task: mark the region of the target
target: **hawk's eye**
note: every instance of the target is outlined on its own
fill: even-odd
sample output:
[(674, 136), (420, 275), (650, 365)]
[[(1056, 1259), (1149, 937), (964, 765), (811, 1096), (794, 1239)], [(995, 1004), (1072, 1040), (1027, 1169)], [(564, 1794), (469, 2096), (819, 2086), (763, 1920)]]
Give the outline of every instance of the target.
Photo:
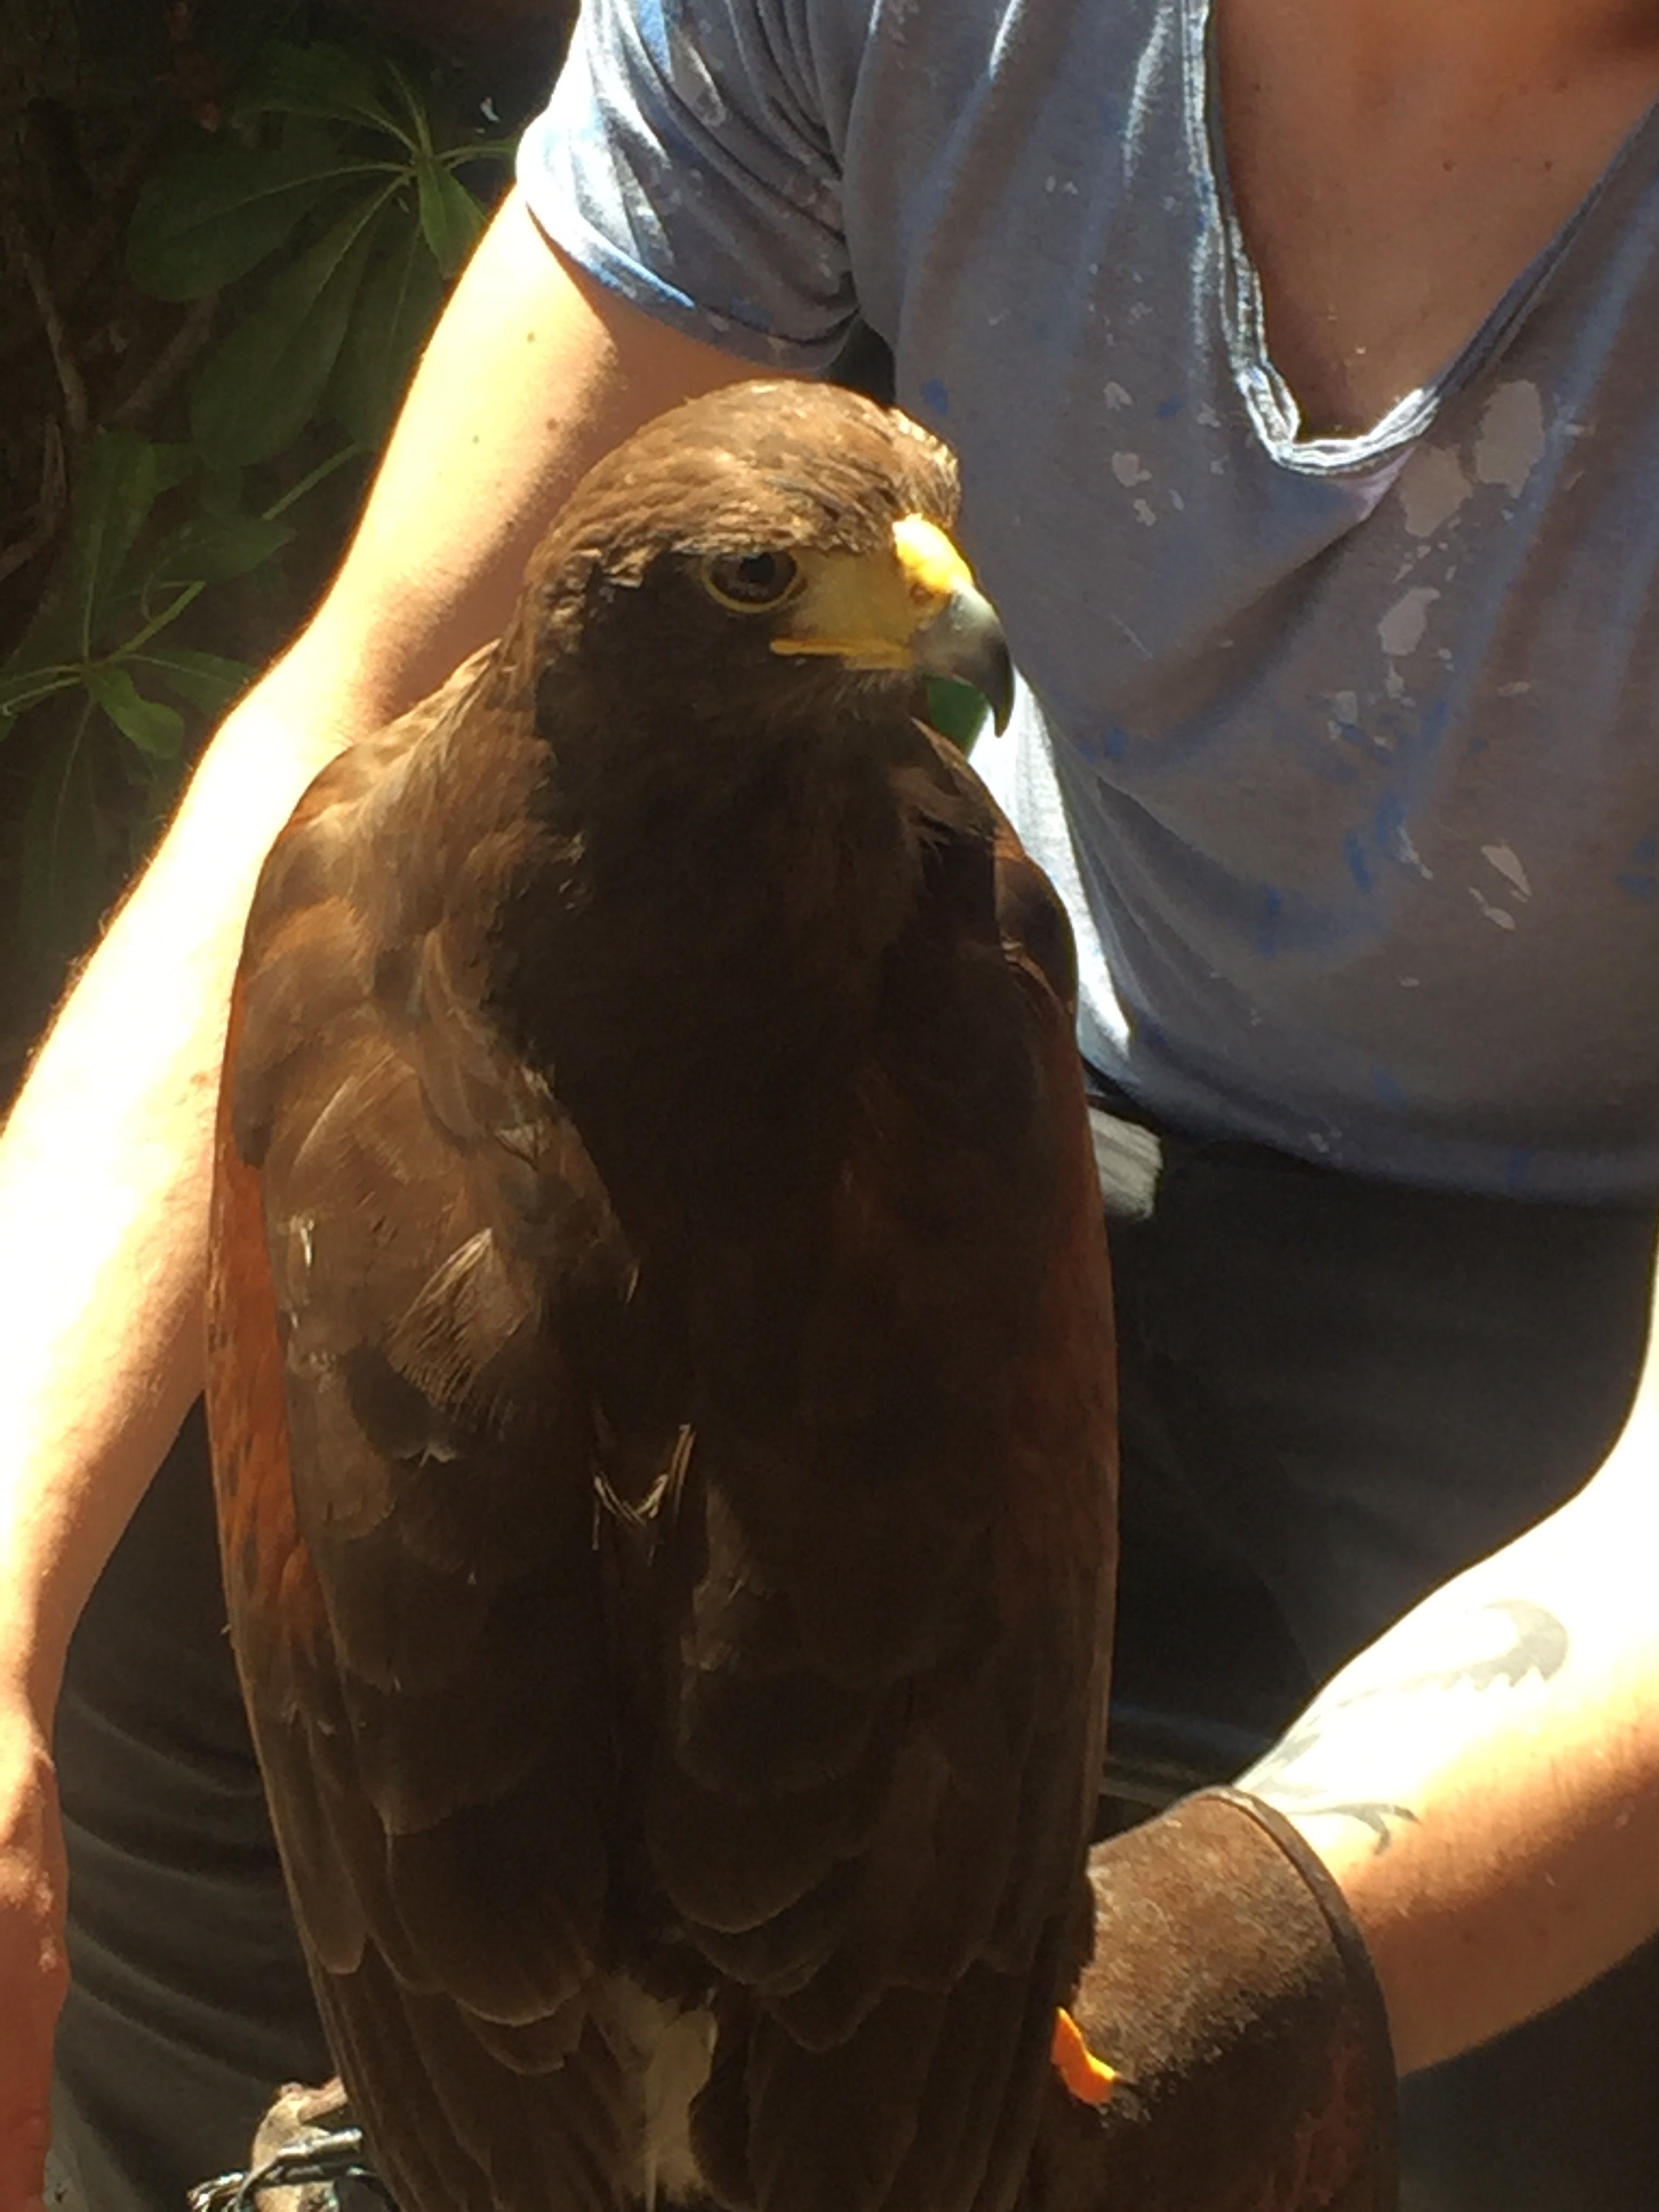
[(789, 597), (802, 580), (797, 562), (788, 554), (769, 551), (714, 556), (707, 562), (702, 574), (708, 590), (720, 603), (740, 611), (755, 611), (775, 606)]

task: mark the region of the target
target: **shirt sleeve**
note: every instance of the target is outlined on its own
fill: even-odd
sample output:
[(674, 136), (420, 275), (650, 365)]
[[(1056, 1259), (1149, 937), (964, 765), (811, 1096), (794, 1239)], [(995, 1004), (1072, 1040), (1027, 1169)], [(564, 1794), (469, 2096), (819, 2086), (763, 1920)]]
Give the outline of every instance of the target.
[(813, 64), (809, 0), (585, 0), (568, 57), (548, 107), (525, 134), (517, 170), (531, 211), (544, 231), (590, 276), (661, 321), (759, 364), (810, 371), (835, 356), (856, 311), (842, 219), (841, 178)]

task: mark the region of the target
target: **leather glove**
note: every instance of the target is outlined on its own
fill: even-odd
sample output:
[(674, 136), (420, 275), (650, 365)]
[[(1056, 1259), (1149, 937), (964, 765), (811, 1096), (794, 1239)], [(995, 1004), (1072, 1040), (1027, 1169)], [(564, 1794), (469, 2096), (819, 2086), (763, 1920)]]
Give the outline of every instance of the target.
[(1091, 2106), (1053, 2080), (1027, 2181), (1024, 2212), (1393, 2212), (1398, 2198), (1396, 2079), (1382, 1996), (1364, 1948), (1335, 1884), (1297, 1832), (1271, 1808), (1237, 1790), (1206, 1790), (1145, 1826), (1095, 1847), (1089, 1867), (1096, 1905), (1095, 1950), (1070, 2011), (1090, 2050), (1119, 2076), (1104, 2102)]
[[(1115, 2068), (1118, 2078), (1103, 2104), (1086, 2104), (1052, 2076), (1020, 2212), (1393, 2212), (1397, 2203), (1396, 2081), (1382, 1997), (1361, 1940), (1325, 1868), (1279, 1814), (1239, 1791), (1209, 1790), (1188, 1798), (1153, 1821), (1094, 1848), (1089, 1867), (1095, 1899), (1095, 1950), (1069, 2011), (1091, 2052)], [(287, 2092), (262, 2129), (255, 2164), (278, 2149), (302, 2147), (349, 2119), (337, 2081), (321, 2092)], [(343, 2212), (344, 2199), (319, 2190), (280, 2199), (283, 2212)], [(230, 2200), (202, 2191), (197, 2212), (216, 2212)]]

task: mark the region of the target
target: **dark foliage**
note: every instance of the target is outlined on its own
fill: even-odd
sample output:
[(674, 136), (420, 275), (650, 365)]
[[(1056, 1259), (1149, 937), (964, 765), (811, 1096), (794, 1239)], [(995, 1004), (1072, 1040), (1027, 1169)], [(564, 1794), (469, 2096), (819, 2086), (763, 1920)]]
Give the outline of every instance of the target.
[(457, 9), (390, 0), (362, 8), (249, 0), (0, 0), (0, 1098), (8, 1094), (66, 973), (151, 845), (192, 758), (223, 709), (304, 618), (331, 568), (426, 329), (508, 173), (512, 140), (550, 82), (563, 28), (560, 7), (504, 0)]

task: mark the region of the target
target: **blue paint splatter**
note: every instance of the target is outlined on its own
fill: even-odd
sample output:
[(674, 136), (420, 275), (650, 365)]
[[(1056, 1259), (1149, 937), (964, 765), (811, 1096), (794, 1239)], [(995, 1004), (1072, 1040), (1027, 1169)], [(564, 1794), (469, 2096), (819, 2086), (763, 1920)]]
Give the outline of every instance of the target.
[(1368, 891), (1372, 888), (1372, 879), (1369, 859), (1358, 831), (1349, 831), (1343, 842), (1343, 854), (1349, 869), (1357, 884), (1362, 890)]
[(1420, 726), (1422, 742), (1425, 747), (1437, 748), (1443, 741), (1452, 711), (1451, 700), (1442, 694), (1431, 701), (1424, 711)]
[(1517, 1194), (1524, 1190), (1530, 1180), (1536, 1157), (1535, 1150), (1529, 1148), (1517, 1148), (1509, 1152), (1504, 1166), (1504, 1183), (1506, 1191), (1512, 1194)]
[(1376, 1065), (1370, 1070), (1370, 1081), (1373, 1093), (1382, 1104), (1391, 1110), (1402, 1110), (1407, 1103), (1407, 1093), (1394, 1075), (1388, 1069)]
[(948, 415), (950, 404), (948, 390), (945, 383), (938, 377), (927, 380), (921, 387), (920, 396), (923, 404), (931, 410), (940, 416)]
[(1659, 839), (1649, 835), (1638, 841), (1632, 848), (1626, 871), (1615, 878), (1618, 886), (1629, 896), (1644, 902), (1651, 902), (1659, 891), (1659, 875), (1656, 874), (1655, 862), (1659, 859)]
[(1180, 413), (1186, 404), (1184, 397), (1176, 393), (1162, 400), (1156, 407), (1155, 413), (1158, 419), (1169, 419)]
[(1255, 937), (1254, 948), (1259, 957), (1269, 960), (1276, 957), (1279, 949), (1279, 934), (1284, 901), (1282, 891), (1276, 886), (1267, 885), (1263, 887), (1262, 910)]
[(1115, 135), (1121, 131), (1125, 111), (1121, 103), (1110, 98), (1101, 98), (1097, 105), (1097, 114), (1100, 124), (1104, 130)]
[(1080, 749), (1085, 757), (1097, 765), (1122, 759), (1130, 746), (1129, 733), (1114, 724), (1103, 730), (1092, 726), (1080, 740)]

